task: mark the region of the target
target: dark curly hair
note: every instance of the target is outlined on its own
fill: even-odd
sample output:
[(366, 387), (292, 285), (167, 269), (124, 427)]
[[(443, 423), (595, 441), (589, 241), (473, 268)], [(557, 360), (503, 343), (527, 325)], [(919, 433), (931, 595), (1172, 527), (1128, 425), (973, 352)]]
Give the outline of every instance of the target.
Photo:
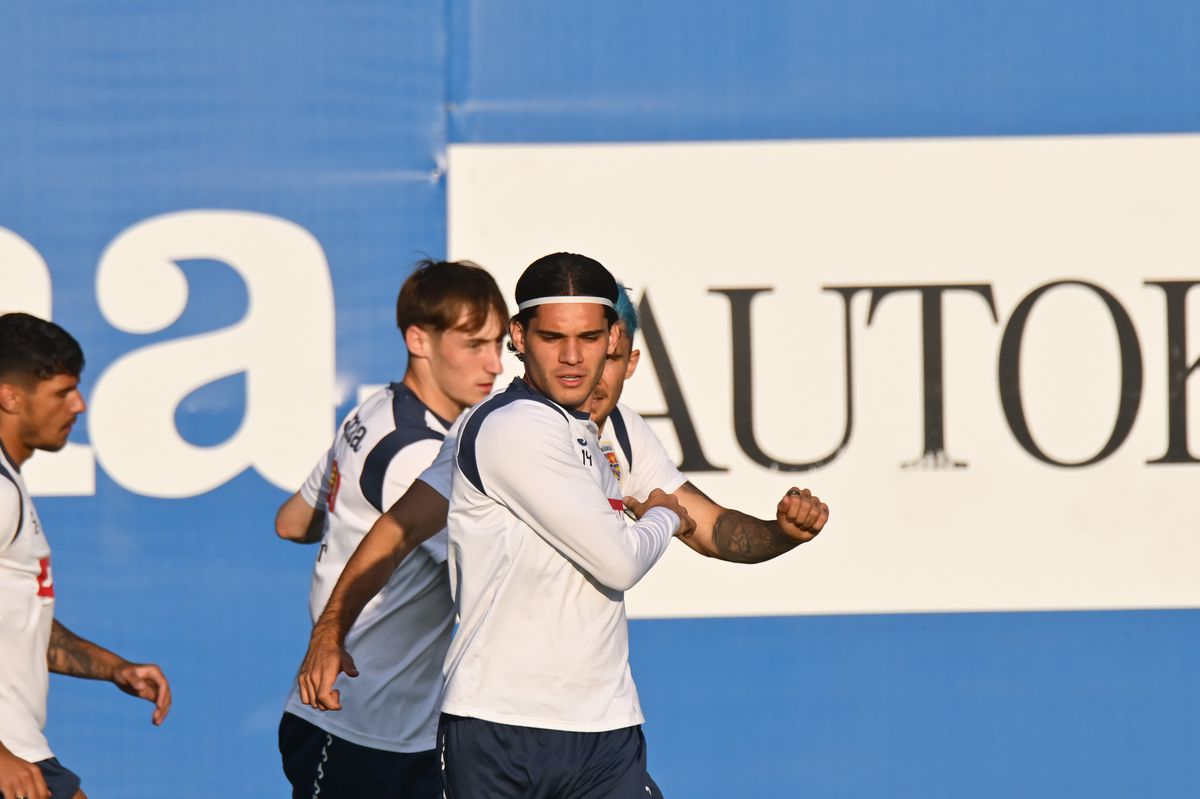
[(80, 344), (65, 330), (56, 324), (25, 313), (0, 314), (0, 380), (34, 383), (62, 374), (68, 374), (77, 378), (83, 370), (85, 361)]

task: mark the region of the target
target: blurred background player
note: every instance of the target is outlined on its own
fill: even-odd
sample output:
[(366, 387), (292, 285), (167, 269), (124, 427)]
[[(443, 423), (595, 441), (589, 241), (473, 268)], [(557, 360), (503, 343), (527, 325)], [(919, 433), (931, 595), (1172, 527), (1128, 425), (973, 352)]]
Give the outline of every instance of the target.
[[(487, 398), (501, 369), (500, 351), (508, 308), (492, 276), (472, 263), (422, 261), (403, 284), (397, 302), (397, 324), (404, 336), (409, 359), (403, 380), (377, 392), (347, 415), (326, 457), (315, 468), (302, 488), (281, 506), (275, 523), (282, 538), (303, 543), (321, 542), (310, 589), (309, 610), (315, 622), (350, 556), (380, 513), (393, 504), (432, 461), (450, 424), (463, 410)], [(279, 741), (284, 770), (296, 797), (439, 797), (440, 781), (435, 744), (441, 669), (455, 619), (446, 566), (445, 535), (431, 539), (387, 579), (386, 586), (364, 609), (346, 636), (346, 646), (362, 668), (362, 676), (342, 689), (343, 712), (336, 717), (320, 714), (303, 704), (294, 684), (280, 724)]]
[(153, 724), (161, 724), (171, 707), (169, 684), (157, 665), (132, 663), (74, 634), (53, 618), (55, 591), (50, 548), (19, 469), (38, 450), (54, 452), (62, 449), (76, 420), (86, 407), (77, 385), (85, 361), (78, 342), (60, 326), (24, 313), (0, 315), (0, 795), (7, 799), (83, 799), (79, 777), (58, 762), (44, 735), (49, 672), (111, 682), (127, 693), (154, 702)]
[(618, 339), (615, 349), (607, 355), (604, 371), (586, 407), (599, 429), (598, 443), (625, 493), (643, 501), (654, 486), (674, 494), (697, 525), (694, 533), (680, 540), (702, 555), (732, 562), (757, 563), (776, 557), (817, 536), (828, 520), (828, 508), (807, 489), (789, 488), (777, 506), (775, 519), (764, 520), (717, 504), (679, 472), (645, 419), (619, 402), (626, 382), (635, 374), (641, 352), (632, 346), (639, 326), (637, 314), (625, 286), (618, 284)]

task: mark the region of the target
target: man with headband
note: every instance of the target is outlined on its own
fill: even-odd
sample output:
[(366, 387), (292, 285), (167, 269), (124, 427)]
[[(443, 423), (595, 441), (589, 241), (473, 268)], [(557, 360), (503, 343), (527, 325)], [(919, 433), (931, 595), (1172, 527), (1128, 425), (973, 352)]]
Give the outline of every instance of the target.
[(448, 520), (451, 578), (461, 622), (447, 657), (439, 740), (448, 797), (586, 796), (645, 797), (647, 786), (645, 742), (639, 726), (643, 720), (630, 670), (623, 595), (655, 564), (675, 534), (686, 535), (695, 526), (674, 497), (658, 490), (635, 508), (639, 523), (627, 527), (620, 488), (596, 442), (596, 427), (583, 407), (601, 375), (607, 354), (616, 346), (616, 281), (599, 263), (582, 256), (560, 253), (537, 260), (517, 283), (518, 311), (509, 332), (527, 371), (506, 392), (480, 404), (461, 425)]
[[(615, 407), (625, 378), (632, 374), (638, 354), (630, 349), (638, 321), (623, 287), (617, 296), (621, 321), (617, 348), (607, 356), (606, 370), (589, 403), (593, 419), (602, 425), (611, 412), (613, 423), (608, 426), (618, 443), (619, 459), (606, 444), (601, 445), (627, 493), (645, 498), (655, 483), (675, 491), (689, 512), (699, 513), (705, 520), (689, 544), (704, 554), (728, 560), (755, 562), (768, 559), (814, 537), (824, 524), (829, 510), (807, 491), (791, 490), (778, 505), (775, 521), (763, 521), (718, 506), (685, 481), (644, 421), (630, 410)], [(456, 424), (436, 462), (376, 524), (352, 560), (315, 629), (300, 677), (301, 691), (313, 707), (338, 709), (338, 691), (331, 688), (338, 670), (354, 674), (354, 665), (339, 645), (359, 609), (386, 580), (389, 573), (409, 552), (443, 525), (447, 504), (441, 495), (449, 493), (453, 438), (460, 432)], [(638, 795), (645, 796), (650, 784), (647, 779)], [(638, 453), (635, 468), (633, 453)]]

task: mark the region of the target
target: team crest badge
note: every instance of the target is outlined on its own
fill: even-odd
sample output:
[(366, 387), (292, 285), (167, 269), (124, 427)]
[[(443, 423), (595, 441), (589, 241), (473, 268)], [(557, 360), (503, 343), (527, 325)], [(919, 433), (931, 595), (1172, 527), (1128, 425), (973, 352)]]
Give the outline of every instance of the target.
[(611, 471), (619, 484), (622, 482), (622, 473), (620, 464), (615, 452), (608, 442), (601, 442), (601, 448), (608, 462)]

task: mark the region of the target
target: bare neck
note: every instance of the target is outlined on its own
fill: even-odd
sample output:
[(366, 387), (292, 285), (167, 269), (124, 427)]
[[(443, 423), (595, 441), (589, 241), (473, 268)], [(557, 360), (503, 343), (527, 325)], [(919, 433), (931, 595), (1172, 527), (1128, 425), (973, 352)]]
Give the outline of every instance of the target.
[(466, 408), (443, 393), (430, 376), (422, 374), (423, 370), (414, 367), (414, 363), (407, 371), (402, 381), (404, 385), (410, 389), (425, 406), (435, 414), (445, 420), (453, 420)]
[(34, 450), (23, 443), (14, 424), (5, 424), (5, 419), (0, 419), (0, 442), (7, 456), (18, 469), (32, 456)]

